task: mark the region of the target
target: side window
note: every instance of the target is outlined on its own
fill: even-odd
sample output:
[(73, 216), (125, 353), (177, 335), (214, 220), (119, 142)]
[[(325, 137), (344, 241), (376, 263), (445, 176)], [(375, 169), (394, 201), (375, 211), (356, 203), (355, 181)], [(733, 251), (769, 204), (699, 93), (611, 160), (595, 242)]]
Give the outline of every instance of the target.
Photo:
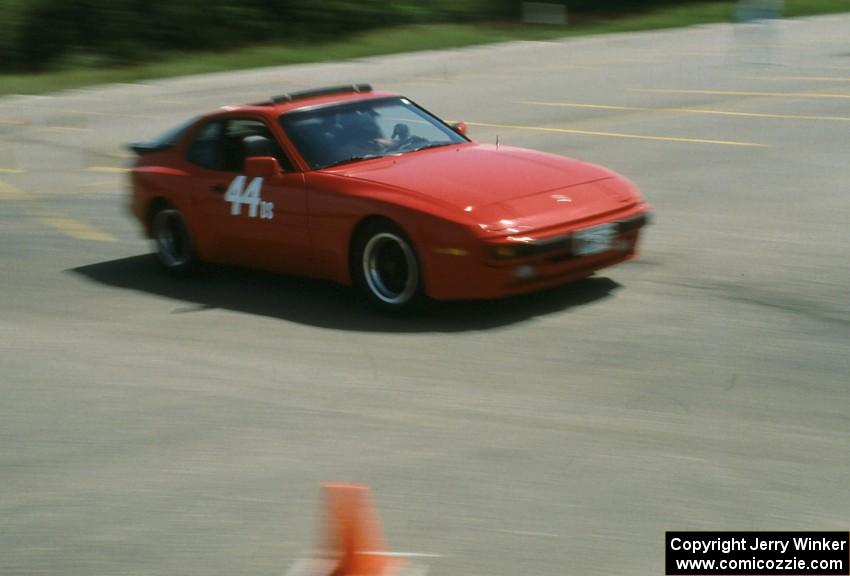
[(235, 172), (243, 172), (246, 153), (245, 138), (252, 136), (261, 136), (269, 140), (270, 155), (276, 157), (282, 169), (288, 171), (293, 171), (293, 166), (283, 151), (278, 142), (266, 125), (261, 120), (236, 118), (227, 120), (211, 122), (202, 128), (191, 145), (187, 157), (189, 161), (212, 170)]
[(251, 119), (232, 119), (227, 121), (222, 139), (223, 143), (224, 170), (235, 172), (242, 172), (246, 155), (245, 137), (258, 136), (268, 139), (269, 154), (277, 159), (282, 169), (286, 171), (292, 171), (293, 167), (274, 136), (268, 128), (262, 121)]
[(187, 157), (189, 161), (212, 170), (221, 170), (223, 164), (221, 140), (223, 129), (223, 122), (218, 121), (209, 123), (201, 129), (190, 146)]

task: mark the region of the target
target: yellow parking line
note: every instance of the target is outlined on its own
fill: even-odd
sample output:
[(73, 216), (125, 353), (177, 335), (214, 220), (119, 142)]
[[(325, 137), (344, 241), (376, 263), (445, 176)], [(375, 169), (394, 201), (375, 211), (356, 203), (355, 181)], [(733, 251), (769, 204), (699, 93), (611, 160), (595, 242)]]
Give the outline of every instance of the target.
[(498, 124), (475, 122), (465, 122), (469, 125), (473, 126), (534, 131), (572, 134), (594, 136), (672, 142), (700, 144), (720, 145), (750, 147), (769, 147), (764, 144), (750, 142), (730, 141), (706, 139), (678, 137), (656, 136), (625, 133), (580, 130), (563, 128)]
[(557, 107), (567, 107), (612, 110), (687, 113), (713, 115), (721, 115), (777, 119), (790, 119), (836, 121), (850, 121), (850, 117), (821, 115), (801, 115), (741, 112), (694, 108), (660, 108), (583, 104), (563, 102), (524, 101), (523, 104)]
[(522, 101), (523, 104), (558, 107), (564, 107), (587, 108), (594, 109), (617, 110), (629, 111), (640, 110), (653, 110), (651, 108), (613, 105), (581, 104), (576, 103), (560, 102), (530, 101)]
[(807, 81), (830, 82), (850, 82), (850, 77), (818, 76), (752, 76), (743, 78), (756, 80), (779, 81)]
[(78, 239), (108, 242), (114, 242), (118, 240), (109, 234), (89, 225), (59, 214), (54, 213), (40, 205), (39, 201), (33, 194), (19, 189), (5, 182), (0, 181), (0, 200), (8, 200), (21, 203), (35, 220), (45, 225), (55, 229), (67, 236)]
[(40, 215), (35, 217), (36, 220), (63, 233), (68, 236), (79, 239), (108, 242), (115, 242), (116, 238), (91, 226), (67, 217), (51, 215)]
[(807, 120), (830, 121), (850, 121), (850, 117), (822, 115), (801, 115), (760, 113), (738, 112), (704, 109), (682, 109), (670, 109), (670, 111), (714, 115), (721, 115), (762, 118), (779, 119), (794, 119)]
[(118, 113), (95, 111), (71, 109), (57, 109), (57, 112), (68, 114), (75, 114), (87, 116), (114, 117), (140, 119), (158, 119), (164, 116), (164, 114), (145, 114), (123, 113)]
[(118, 151), (120, 152), (110, 152), (105, 154), (107, 157), (119, 159), (131, 159), (136, 157), (136, 155), (132, 153), (128, 152)]
[(123, 187), (125, 183), (120, 180), (107, 180), (105, 181), (93, 182), (73, 187), (79, 190), (110, 189), (119, 189)]
[(24, 172), (25, 171), (19, 169), (13, 168), (0, 168), (0, 174), (19, 174)]
[(39, 131), (48, 132), (80, 132), (91, 131), (91, 128), (84, 127), (70, 126), (57, 125), (55, 126), (43, 126), (35, 127), (35, 130)]
[(91, 166), (85, 169), (90, 172), (104, 173), (125, 173), (130, 171), (130, 169), (125, 167), (103, 166)]
[(11, 200), (20, 202), (23, 201), (29, 201), (34, 200), (34, 196), (31, 194), (23, 191), (5, 182), (0, 181), (0, 200)]
[(685, 94), (719, 95), (740, 96), (775, 97), (798, 98), (825, 98), (850, 99), (850, 94), (807, 92), (772, 92), (738, 91), (713, 90), (669, 89), (631, 89), (632, 91), (654, 93)]
[(728, 52), (724, 49), (719, 49), (717, 50), (704, 50), (698, 51), (694, 50), (680, 51), (676, 51), (676, 56), (711, 56), (724, 55)]

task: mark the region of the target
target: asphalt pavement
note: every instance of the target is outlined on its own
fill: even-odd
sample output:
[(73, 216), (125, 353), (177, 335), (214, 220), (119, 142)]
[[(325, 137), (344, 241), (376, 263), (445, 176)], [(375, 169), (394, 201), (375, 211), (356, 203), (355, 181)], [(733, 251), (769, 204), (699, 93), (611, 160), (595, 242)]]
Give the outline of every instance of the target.
[[(87, 576), (153, 575), (266, 576), (283, 574), (315, 546), (322, 481), (362, 482), (371, 485), (392, 550), (412, 553), (436, 575), (466, 576), (663, 574), (665, 530), (846, 530), (850, 527), (850, 265), (850, 15), (754, 25), (716, 25), (667, 31), (509, 44), (210, 75), (0, 99), (0, 575)], [(310, 87), (363, 81), (407, 95), (446, 119), (467, 121), (473, 139), (540, 149), (603, 164), (631, 178), (655, 207), (656, 220), (643, 237), (642, 257), (565, 288), (503, 301), (444, 304), (414, 318), (388, 319), (362, 309), (346, 288), (314, 281), (220, 268), (197, 280), (174, 280), (160, 274), (127, 208), (125, 142), (154, 136), (189, 116), (220, 106)]]

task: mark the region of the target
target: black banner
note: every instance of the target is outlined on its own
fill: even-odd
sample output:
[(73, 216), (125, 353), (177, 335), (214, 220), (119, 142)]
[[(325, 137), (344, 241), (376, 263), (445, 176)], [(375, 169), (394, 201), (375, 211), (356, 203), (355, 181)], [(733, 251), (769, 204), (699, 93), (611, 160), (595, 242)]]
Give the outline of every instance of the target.
[(665, 555), (666, 576), (693, 576), (712, 575), (745, 576), (751, 575), (850, 576), (850, 532), (728, 532), (710, 531), (706, 532), (666, 532)]

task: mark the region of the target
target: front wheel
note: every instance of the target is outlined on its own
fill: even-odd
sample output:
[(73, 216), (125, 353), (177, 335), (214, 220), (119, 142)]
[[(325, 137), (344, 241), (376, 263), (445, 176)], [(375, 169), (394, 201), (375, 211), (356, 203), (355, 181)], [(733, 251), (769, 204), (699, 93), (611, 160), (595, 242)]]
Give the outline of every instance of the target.
[(393, 312), (407, 310), (420, 303), (423, 298), (422, 281), (418, 259), (411, 242), (399, 227), (387, 221), (379, 221), (368, 225), (356, 236), (352, 258), (352, 273), (355, 283), (360, 291), (372, 305), (380, 309)]
[(189, 234), (184, 217), (180, 211), (172, 207), (165, 207), (155, 214), (152, 223), (152, 234), (158, 259), (165, 270), (173, 274), (184, 275), (193, 271), (197, 266), (198, 262), (193, 243)]

